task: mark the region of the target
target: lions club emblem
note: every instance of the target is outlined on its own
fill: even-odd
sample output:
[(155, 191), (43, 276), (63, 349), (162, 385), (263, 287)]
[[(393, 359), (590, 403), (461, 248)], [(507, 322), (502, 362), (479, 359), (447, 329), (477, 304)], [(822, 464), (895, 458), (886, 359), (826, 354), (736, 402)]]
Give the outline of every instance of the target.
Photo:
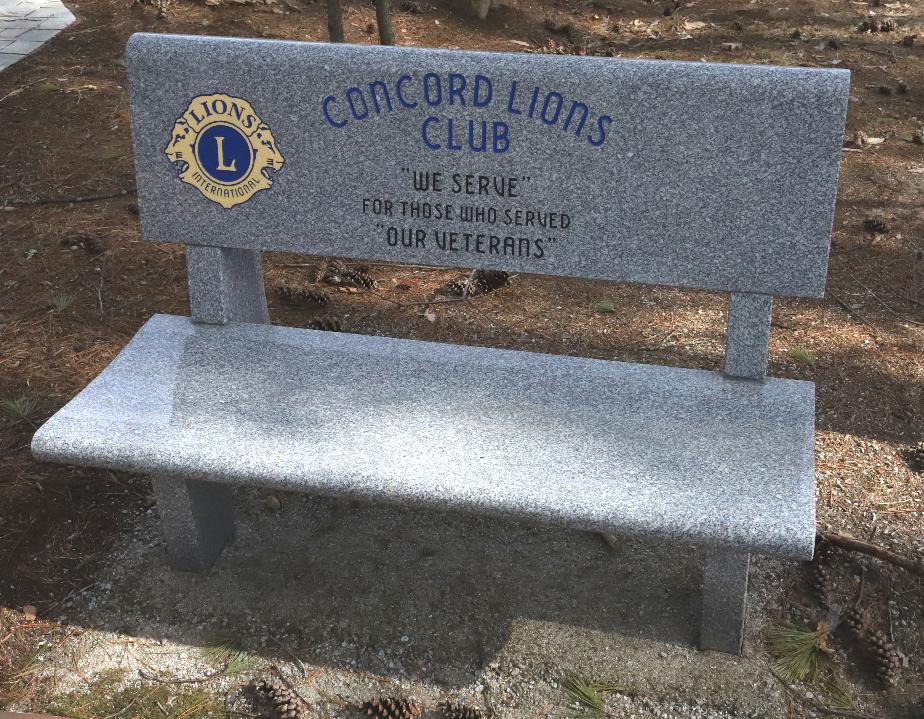
[(208, 199), (228, 208), (247, 201), (257, 192), (269, 188), (272, 184), (271, 174), (281, 169), (284, 161), (269, 127), (264, 124), (247, 101), (222, 94), (214, 94), (195, 97), (175, 124), (170, 142), (164, 151), (168, 159), (179, 166), (179, 179), (195, 187)]

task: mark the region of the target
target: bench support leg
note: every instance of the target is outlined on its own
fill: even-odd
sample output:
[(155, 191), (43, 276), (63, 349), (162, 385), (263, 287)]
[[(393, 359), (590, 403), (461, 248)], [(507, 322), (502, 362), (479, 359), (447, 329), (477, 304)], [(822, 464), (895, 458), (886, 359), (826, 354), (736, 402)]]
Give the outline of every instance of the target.
[(210, 568), (226, 544), (234, 535), (232, 492), (228, 485), (205, 481), (163, 477), (153, 477), (152, 482), (168, 550), (170, 565), (176, 569), (188, 571), (204, 571)]
[(746, 553), (737, 553), (726, 551), (708, 550), (705, 558), (703, 578), (703, 598), (700, 649), (711, 649), (738, 655), (742, 649), (746, 609), (748, 574), (750, 555)]

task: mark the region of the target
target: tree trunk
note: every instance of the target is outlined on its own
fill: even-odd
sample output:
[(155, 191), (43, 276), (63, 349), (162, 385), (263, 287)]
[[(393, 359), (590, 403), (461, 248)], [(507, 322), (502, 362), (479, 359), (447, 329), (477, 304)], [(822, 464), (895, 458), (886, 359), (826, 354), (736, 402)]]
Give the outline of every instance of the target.
[(341, 43), (345, 42), (342, 11), (340, 3), (340, 0), (327, 0), (328, 18), (328, 29), (330, 42)]
[(381, 45), (395, 45), (395, 39), (391, 21), (390, 13), (389, 0), (375, 0), (377, 20)]

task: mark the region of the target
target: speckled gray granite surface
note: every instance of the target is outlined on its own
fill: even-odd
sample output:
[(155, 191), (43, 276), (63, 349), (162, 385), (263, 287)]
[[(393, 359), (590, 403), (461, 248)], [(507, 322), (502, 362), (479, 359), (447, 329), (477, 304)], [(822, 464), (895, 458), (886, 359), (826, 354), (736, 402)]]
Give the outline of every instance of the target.
[(187, 272), (191, 315), (195, 321), (222, 324), (233, 321), (263, 324), (269, 322), (262, 268), (262, 259), (259, 252), (229, 248), (206, 247), (190, 245), (186, 248)]
[(724, 370), (729, 376), (757, 379), (763, 378), (767, 373), (772, 316), (773, 296), (749, 293), (745, 294), (733, 293), (729, 301), (726, 340), (726, 357)]
[(32, 451), (41, 459), (235, 483), (250, 483), (492, 513), (569, 526), (805, 558), (811, 556), (815, 529), (813, 461), (814, 388), (811, 383), (790, 380), (742, 381), (711, 372), (249, 324), (203, 325), (181, 317), (158, 315), (151, 319), (100, 377), (37, 431)]
[[(312, 254), (466, 267), (483, 266), (531, 272), (786, 295), (819, 296), (823, 293), (850, 77), (845, 70), (553, 56), (142, 34), (130, 38), (127, 56), (142, 228), (147, 240), (298, 251)], [(219, 93), (248, 101), (272, 136), (280, 170), (265, 169), (273, 185), (227, 209), (177, 177), (178, 169), (165, 154), (175, 122), (189, 109), (205, 114), (194, 98)], [(427, 173), (427, 189), (415, 188), (414, 173)], [(214, 163), (214, 134), (202, 141)]]

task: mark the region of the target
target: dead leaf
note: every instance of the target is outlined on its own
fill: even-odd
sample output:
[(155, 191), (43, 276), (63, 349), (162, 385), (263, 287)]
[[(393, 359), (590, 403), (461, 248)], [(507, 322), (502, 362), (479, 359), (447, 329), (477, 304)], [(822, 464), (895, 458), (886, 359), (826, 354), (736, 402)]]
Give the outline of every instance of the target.
[(24, 617), (26, 621), (35, 621), (37, 617), (38, 609), (33, 605), (25, 605), (22, 609)]
[(725, 42), (721, 44), (721, 45), (724, 50), (729, 51), (741, 50), (743, 47), (742, 43), (734, 42)]
[(683, 30), (699, 30), (707, 27), (707, 23), (703, 21), (696, 21), (684, 20), (683, 25)]
[(436, 321), (436, 315), (434, 311), (429, 309), (424, 312), (422, 316), (430, 322), (432, 323)]
[(604, 532), (597, 532), (598, 536), (604, 541), (613, 553), (622, 553), (623, 547), (621, 542), (615, 535)]

